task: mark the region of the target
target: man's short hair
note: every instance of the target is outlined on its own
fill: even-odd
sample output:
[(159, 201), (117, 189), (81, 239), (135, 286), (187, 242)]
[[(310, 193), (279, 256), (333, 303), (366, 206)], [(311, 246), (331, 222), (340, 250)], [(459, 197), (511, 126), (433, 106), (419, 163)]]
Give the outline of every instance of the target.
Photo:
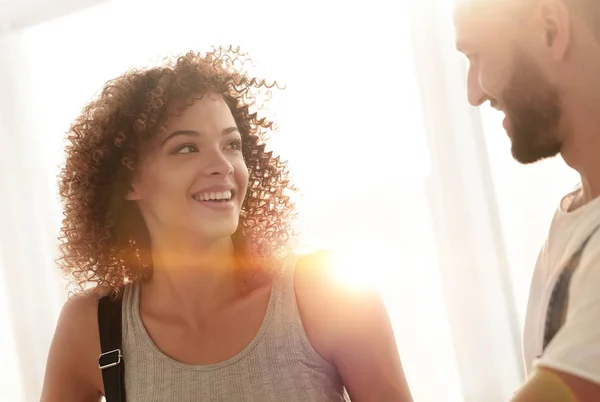
[(589, 25), (597, 40), (600, 42), (600, 0), (563, 0), (566, 1), (568, 6), (574, 7), (577, 12), (580, 12), (584, 19)]

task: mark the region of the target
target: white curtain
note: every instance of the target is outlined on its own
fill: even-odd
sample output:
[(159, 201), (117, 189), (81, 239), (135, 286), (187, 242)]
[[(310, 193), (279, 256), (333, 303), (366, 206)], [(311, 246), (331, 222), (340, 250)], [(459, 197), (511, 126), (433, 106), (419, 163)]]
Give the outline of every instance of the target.
[(416, 63), (420, 72), (419, 79), (432, 160), (433, 171), (428, 186), (432, 211), (445, 296), (460, 376), (466, 400), (507, 400), (523, 378), (518, 317), (494, 189), (489, 159), (482, 134), (481, 116), (467, 104), (465, 93), (465, 70), (453, 47), (452, 25), (450, 9), (443, 1), (410, 3)]
[(577, 175), (558, 158), (531, 166), (521, 166), (511, 159), (509, 141), (501, 126), (501, 116), (488, 107), (478, 111), (466, 103), (466, 65), (453, 48), (452, 3), (444, 0), (408, 1), (415, 59), (432, 161), (432, 172), (429, 191), (445, 297), (462, 386), (466, 400), (506, 401), (524, 377), (521, 355), (521, 332), (532, 270), (551, 218), (561, 196), (577, 184)]
[(32, 89), (28, 86), (27, 74), (19, 35), (5, 32), (0, 38), (0, 200), (0, 265), (1, 271), (0, 280), (2, 315), (0, 336), (2, 340), (1, 348), (8, 356), (9, 361), (3, 363), (0, 372), (0, 397), (7, 401), (18, 400), (32, 401), (38, 398), (47, 350), (62, 298), (58, 298), (59, 282), (52, 266), (55, 229), (52, 218), (56, 213), (53, 208), (54, 197), (44, 161), (44, 148), (39, 146), (43, 139), (36, 138), (30, 99)]
[(257, 63), (256, 73), (282, 81), (288, 88), (274, 95), (271, 109), (282, 130), (273, 136), (273, 148), (287, 159), (303, 195), (298, 204), (305, 247), (334, 247), (347, 257), (340, 274), (343, 280), (371, 280), (384, 294), (415, 401), (506, 401), (523, 379), (520, 336), (531, 269), (559, 195), (576, 184), (576, 177), (554, 161), (523, 168), (511, 160), (508, 141), (501, 131), (497, 116), (485, 108), (481, 113), (466, 104), (463, 62), (453, 48), (450, 0), (344, 1), (288, 3), (267, 0), (201, 3), (173, 0), (168, 2), (116, 1), (60, 1), (60, 13), (44, 14), (42, 0), (10, 1), (0, 16), (4, 24), (0, 36), (0, 320), (0, 345), (8, 361), (0, 366), (0, 401), (36, 401), (39, 397), (46, 355), (59, 310), (66, 297), (65, 283), (55, 270), (56, 236), (61, 217), (55, 185), (66, 130), (83, 105), (99, 90), (104, 82), (131, 67), (156, 63), (164, 56), (192, 49), (208, 50), (211, 45), (241, 45)]

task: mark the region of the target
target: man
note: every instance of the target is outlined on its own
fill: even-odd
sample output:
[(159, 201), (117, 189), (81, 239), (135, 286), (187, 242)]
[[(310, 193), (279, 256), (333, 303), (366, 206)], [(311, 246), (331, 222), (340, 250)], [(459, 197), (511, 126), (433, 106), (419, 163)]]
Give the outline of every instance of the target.
[(528, 380), (514, 395), (513, 402), (600, 401), (600, 229), (600, 133), (600, 0), (458, 0), (455, 18), (457, 47), (470, 61), (467, 84), (468, 100), (475, 107), (487, 101), (506, 115), (503, 124), (512, 144), (512, 154), (517, 161), (527, 164), (558, 155), (581, 175), (581, 186), (561, 200), (551, 225), (547, 240), (539, 255), (533, 275), (524, 331), (524, 354)]

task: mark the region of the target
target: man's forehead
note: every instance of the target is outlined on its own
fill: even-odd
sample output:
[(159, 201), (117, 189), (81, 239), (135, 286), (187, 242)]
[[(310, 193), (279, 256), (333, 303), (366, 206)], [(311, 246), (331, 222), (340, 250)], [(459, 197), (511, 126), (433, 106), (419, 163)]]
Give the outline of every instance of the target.
[(481, 39), (481, 35), (491, 34), (496, 35), (503, 35), (507, 33), (508, 25), (513, 21), (514, 11), (512, 7), (525, 0), (457, 0), (454, 16), (456, 43), (465, 43), (476, 38)]
[(456, 7), (463, 7), (476, 9), (480, 8), (487, 9), (501, 9), (505, 7), (517, 6), (526, 3), (532, 0), (454, 0)]
[(456, 0), (456, 3), (454, 16), (456, 24), (471, 24), (478, 21), (487, 22), (487, 20), (494, 20), (499, 21), (506, 18), (509, 15), (513, 5), (524, 0)]

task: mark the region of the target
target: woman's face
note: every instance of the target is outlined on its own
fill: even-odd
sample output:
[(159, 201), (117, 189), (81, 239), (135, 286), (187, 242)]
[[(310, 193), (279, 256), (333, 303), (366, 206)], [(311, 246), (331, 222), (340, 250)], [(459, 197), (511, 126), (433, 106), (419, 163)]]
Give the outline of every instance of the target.
[(136, 201), (153, 240), (160, 238), (176, 239), (187, 238), (209, 241), (231, 236), (237, 229), (240, 211), (247, 189), (249, 174), (242, 155), (241, 137), (229, 108), (221, 96), (208, 92), (177, 116), (170, 116), (165, 132), (157, 137), (147, 153), (142, 159), (134, 177), (127, 199)]

